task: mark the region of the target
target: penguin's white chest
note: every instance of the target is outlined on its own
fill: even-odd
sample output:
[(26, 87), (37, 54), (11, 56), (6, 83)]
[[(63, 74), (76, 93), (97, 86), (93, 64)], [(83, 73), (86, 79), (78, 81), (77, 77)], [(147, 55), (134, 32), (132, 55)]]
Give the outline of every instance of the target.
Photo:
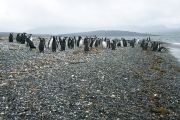
[(33, 41), (33, 37), (30, 37), (30, 40)]
[(103, 48), (107, 48), (107, 42), (103, 41), (102, 40), (102, 44)]
[(123, 45), (123, 41), (121, 39), (120, 44), (121, 42), (121, 47), (125, 47)]
[(95, 47), (96, 39), (93, 43), (93, 47)]
[(83, 47), (83, 44), (84, 40), (80, 40), (79, 47)]
[(139, 44), (139, 41), (141, 40), (137, 39), (136, 44)]
[(51, 48), (52, 46), (53, 38), (51, 38), (49, 42), (49, 43), (48, 47)]

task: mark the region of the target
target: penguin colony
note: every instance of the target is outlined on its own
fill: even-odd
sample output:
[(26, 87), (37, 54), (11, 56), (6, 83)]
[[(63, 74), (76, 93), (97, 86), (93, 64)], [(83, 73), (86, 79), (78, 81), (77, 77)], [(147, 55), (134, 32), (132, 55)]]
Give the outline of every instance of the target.
[[(130, 46), (134, 49), (135, 45), (141, 45), (139, 46), (143, 49), (141, 50), (146, 50), (159, 51), (159, 52), (163, 51), (167, 51), (168, 50), (164, 47), (160, 45), (163, 43), (156, 41), (152, 41), (150, 37), (146, 38), (148, 39), (138, 40), (140, 39), (127, 40), (123, 38), (119, 39), (113, 39), (94, 37), (84, 37), (80, 36), (76, 37), (67, 37), (55, 36), (51, 36), (49, 40), (45, 38), (39, 37), (39, 44), (38, 49), (39, 47), (39, 52), (44, 53), (45, 48), (51, 49), (53, 51), (51, 52), (56, 52), (58, 48), (62, 51), (64, 51), (67, 49), (84, 48), (85, 54), (93, 48), (97, 48), (100, 47), (104, 49), (107, 49), (116, 50), (116, 48), (121, 47), (126, 47)], [(36, 47), (33, 42), (33, 39), (32, 34), (20, 33), (19, 32), (16, 36), (16, 39), (17, 43), (23, 44), (27, 44), (25, 45), (31, 49), (29, 50), (36, 49)], [(13, 33), (10, 33), (9, 38), (9, 42), (13, 42)], [(48, 40), (47, 46), (46, 44), (46, 40)]]

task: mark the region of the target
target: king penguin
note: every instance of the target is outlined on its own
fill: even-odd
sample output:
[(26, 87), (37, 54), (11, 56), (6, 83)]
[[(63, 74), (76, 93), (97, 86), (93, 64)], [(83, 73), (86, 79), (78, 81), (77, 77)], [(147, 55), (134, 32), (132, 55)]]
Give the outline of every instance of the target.
[(52, 47), (53, 37), (51, 37), (48, 43), (48, 48), (51, 48)]
[(104, 49), (107, 48), (107, 43), (104, 39), (102, 42), (102, 46)]
[(84, 44), (82, 43), (84, 43), (84, 39), (81, 39), (79, 43), (79, 47), (83, 47)]

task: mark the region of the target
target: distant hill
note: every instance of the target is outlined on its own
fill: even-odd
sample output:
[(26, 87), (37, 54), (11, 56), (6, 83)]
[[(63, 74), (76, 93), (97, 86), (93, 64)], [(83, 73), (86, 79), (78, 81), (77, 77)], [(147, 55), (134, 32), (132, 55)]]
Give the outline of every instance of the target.
[(0, 32), (0, 37), (5, 37), (9, 35), (11, 33), (9, 32)]
[[(60, 35), (79, 35), (86, 36), (86, 35), (90, 36), (94, 35), (101, 36), (112, 36), (110, 37), (116, 36), (114, 37), (121, 36), (145, 36), (158, 35), (162, 35), (172, 33), (180, 33), (180, 28), (169, 28), (165, 26), (137, 26), (133, 25), (135, 26), (124, 26), (106, 27), (94, 27), (96, 28), (90, 27), (82, 27), (64, 26), (50, 26), (38, 27), (24, 31), (21, 32), (26, 32), (26, 33), (35, 35), (39, 36)], [(9, 35), (9, 32), (2, 32), (4, 31), (0, 32), (0, 36), (6, 35), (5, 36)], [(14, 32), (16, 32), (15, 30)], [(88, 32), (89, 31), (91, 32)]]
[[(95, 36), (108, 37), (112, 37), (127, 36), (151, 36), (153, 35), (149, 34), (134, 32), (127, 31), (113, 30), (96, 30), (98, 31), (83, 32), (72, 33), (62, 34), (54, 34), (54, 35), (69, 36)], [(0, 36), (2, 37), (4, 36), (8, 36), (9, 34), (9, 32), (0, 32)], [(52, 34), (35, 34), (34, 32), (34, 36), (49, 36)], [(27, 33), (29, 34), (28, 31)], [(15, 32), (14, 34), (16, 34)]]
[(114, 29), (108, 28), (104, 29), (106, 28), (92, 28), (80, 27), (64, 26), (48, 26), (44, 27), (39, 27), (26, 31), (27, 33), (38, 34), (44, 34), (61, 35), (70, 35), (74, 36), (72, 35), (78, 36), (76, 35), (86, 36), (90, 36), (94, 35), (101, 36), (112, 36), (110, 37), (114, 36), (116, 37), (117, 36), (148, 36), (151, 34), (146, 34), (135, 32), (131, 32), (127, 30), (120, 30), (121, 28)]
[(95, 36), (108, 37), (112, 37), (127, 36), (153, 36), (150, 34), (140, 33), (127, 31), (113, 30), (99, 30), (97, 31), (83, 32), (76, 33), (64, 34), (60, 34), (63, 36), (93, 36), (97, 35)]

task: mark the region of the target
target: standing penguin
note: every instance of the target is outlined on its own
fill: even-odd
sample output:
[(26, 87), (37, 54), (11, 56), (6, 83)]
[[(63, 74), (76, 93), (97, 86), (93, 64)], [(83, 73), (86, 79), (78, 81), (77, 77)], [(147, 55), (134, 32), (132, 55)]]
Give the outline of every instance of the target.
[(61, 37), (62, 36), (59, 36), (59, 41), (58, 43), (60, 46), (62, 41)]
[(25, 44), (27, 36), (26, 37), (26, 33), (22, 33), (21, 36), (21, 44)]
[(35, 45), (34, 45), (33, 41), (30, 40), (30, 38), (26, 38), (26, 41), (29, 48), (30, 46), (30, 50), (35, 49), (36, 49)]
[(45, 43), (45, 39), (43, 38), (39, 38), (40, 40), (39, 46), (39, 50), (40, 54), (42, 51), (44, 54)]
[(136, 40), (136, 45), (138, 45), (140, 40), (139, 38), (137, 39)]
[(65, 51), (66, 45), (66, 41), (67, 37), (63, 37), (65, 38), (61, 39), (61, 44), (60, 42), (61, 47), (61, 51)]
[(157, 42), (153, 42), (151, 46), (152, 46), (152, 51), (157, 51), (158, 49), (158, 43)]
[(20, 33), (18, 33), (16, 37), (16, 42), (19, 43), (20, 41)]
[(117, 47), (121, 47), (121, 42), (119, 40), (117, 43)]
[(161, 47), (161, 45), (158, 41), (157, 45), (158, 44), (157, 50), (158, 52)]
[(124, 46), (122, 38), (120, 42), (121, 46), (121, 47), (125, 47)]
[(85, 52), (89, 51), (88, 38), (84, 38), (84, 50)]
[(51, 48), (52, 47), (53, 37), (52, 35), (50, 39), (48, 42), (48, 48)]
[(111, 47), (110, 39), (107, 39), (107, 48), (110, 49)]
[(111, 45), (112, 50), (115, 50), (116, 48), (116, 41), (114, 40), (112, 40)]
[(76, 36), (74, 36), (73, 38), (74, 44), (74, 48), (77, 43)]
[(123, 46), (126, 47), (127, 47), (127, 42), (124, 38), (122, 41), (123, 42)]
[(52, 52), (56, 52), (57, 46), (57, 42), (55, 36), (53, 36), (52, 47)]
[(107, 48), (107, 42), (105, 41), (106, 39), (102, 41), (102, 46), (103, 48)]
[(131, 40), (130, 41), (130, 45), (133, 49), (135, 45), (135, 39)]
[(68, 42), (68, 48), (70, 49), (74, 49), (74, 42), (73, 38), (69, 37)]
[(78, 36), (77, 45), (78, 48), (79, 46), (80, 42), (82, 38), (81, 36)]
[(30, 41), (33, 42), (32, 35), (31, 33), (26, 39), (26, 44), (27, 42), (26, 46), (29, 47), (29, 43)]
[(13, 33), (10, 33), (9, 38), (9, 42), (13, 42)]
[(95, 47), (97, 48), (99, 44), (99, 39), (96, 39), (95, 43), (94, 44)]
[(74, 49), (74, 46), (75, 42), (73, 38), (72, 37), (71, 44), (71, 48)]
[(33, 40), (32, 33), (31, 35), (30, 33), (29, 37), (32, 42)]
[(90, 38), (90, 48), (94, 47), (93, 46), (94, 38)]
[(70, 50), (71, 47), (71, 38), (69, 37), (67, 41), (67, 45)]
[(79, 43), (79, 47), (83, 47), (84, 43), (83, 44), (84, 40), (82, 38)]

